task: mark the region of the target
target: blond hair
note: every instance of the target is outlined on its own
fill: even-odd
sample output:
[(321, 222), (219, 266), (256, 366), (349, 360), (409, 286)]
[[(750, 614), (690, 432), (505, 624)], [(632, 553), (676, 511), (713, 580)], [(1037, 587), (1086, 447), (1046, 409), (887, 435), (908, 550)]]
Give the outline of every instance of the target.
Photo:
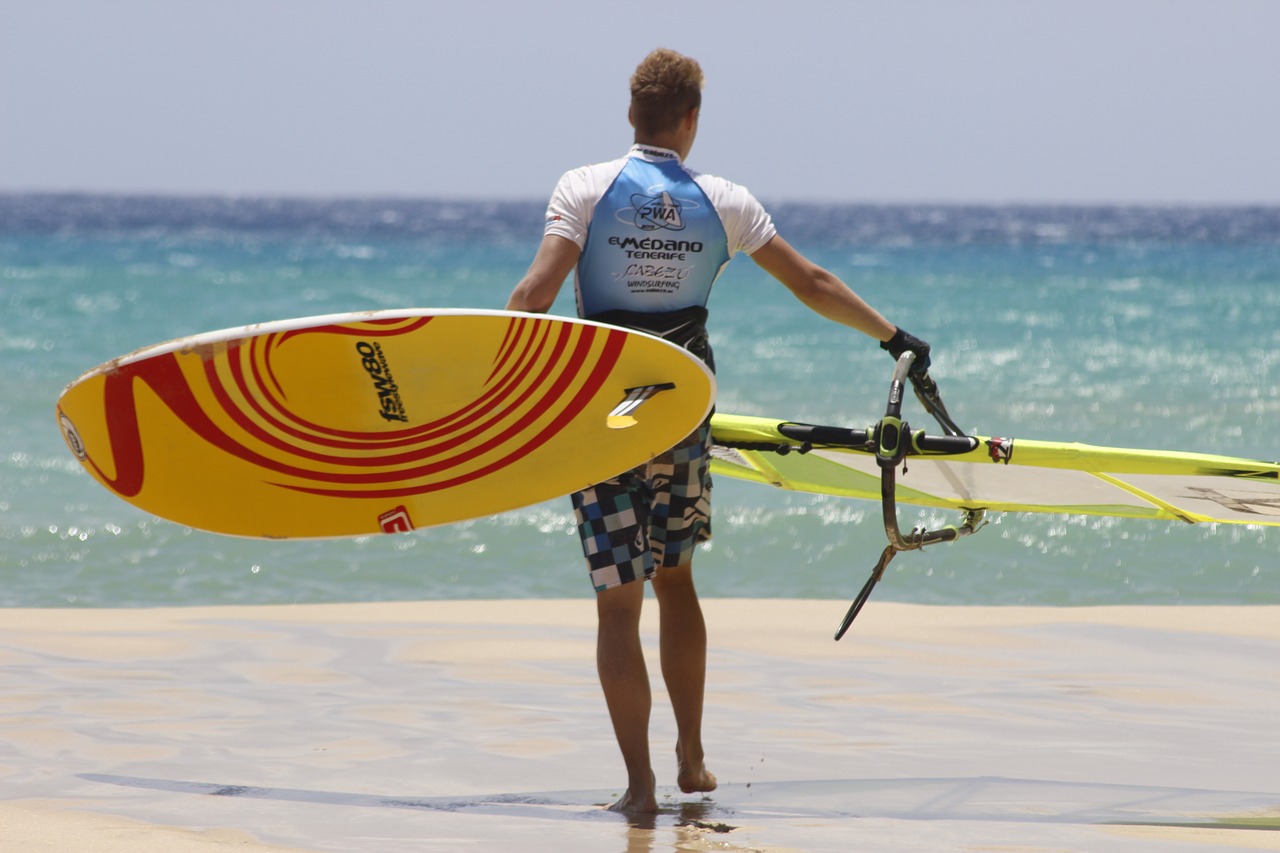
[(701, 105), (701, 90), (704, 80), (703, 73), (697, 61), (669, 49), (657, 49), (650, 53), (637, 67), (630, 80), (632, 120), (638, 134), (664, 133), (675, 129), (690, 111)]

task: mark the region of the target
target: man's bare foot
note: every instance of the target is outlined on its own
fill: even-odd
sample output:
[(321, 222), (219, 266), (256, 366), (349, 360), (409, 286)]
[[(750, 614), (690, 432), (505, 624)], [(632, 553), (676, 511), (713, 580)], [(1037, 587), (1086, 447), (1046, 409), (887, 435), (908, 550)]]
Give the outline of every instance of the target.
[(656, 780), (651, 771), (648, 786), (640, 786), (642, 790), (637, 790), (637, 786), (630, 787), (618, 801), (607, 807), (609, 811), (627, 814), (656, 814), (658, 810), (656, 799)]
[(709, 792), (715, 790), (717, 786), (716, 777), (706, 769), (702, 756), (686, 756), (679, 743), (675, 746), (678, 764), (677, 785), (683, 793)]

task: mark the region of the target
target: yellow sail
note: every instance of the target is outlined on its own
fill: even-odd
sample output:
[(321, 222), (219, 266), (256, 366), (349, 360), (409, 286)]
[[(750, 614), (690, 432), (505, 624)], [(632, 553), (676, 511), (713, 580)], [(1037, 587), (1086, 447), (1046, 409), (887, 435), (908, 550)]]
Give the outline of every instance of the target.
[[(905, 469), (897, 472), (895, 499), (901, 504), (970, 510), (1083, 514), (1184, 521), (1280, 526), (1280, 464), (1198, 453), (1100, 447), (1083, 444), (974, 436), (971, 451), (943, 454), (926, 451), (906, 457)], [(718, 413), (712, 417), (713, 439), (717, 446), (712, 472), (792, 490), (875, 500), (881, 500), (880, 469), (872, 449), (815, 442), (807, 448), (783, 420)], [(768, 447), (786, 448), (782, 454)]]

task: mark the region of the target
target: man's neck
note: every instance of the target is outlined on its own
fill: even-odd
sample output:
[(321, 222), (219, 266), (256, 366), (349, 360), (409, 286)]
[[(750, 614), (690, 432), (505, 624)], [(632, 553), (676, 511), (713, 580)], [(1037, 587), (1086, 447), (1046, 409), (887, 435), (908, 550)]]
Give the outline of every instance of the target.
[[(682, 162), (687, 159), (697, 133), (699, 111), (695, 108), (689, 111), (685, 118), (672, 129), (656, 133), (646, 132), (642, 134), (638, 127), (633, 139), (635, 144), (668, 149), (677, 153)], [(634, 114), (629, 112), (629, 119)]]

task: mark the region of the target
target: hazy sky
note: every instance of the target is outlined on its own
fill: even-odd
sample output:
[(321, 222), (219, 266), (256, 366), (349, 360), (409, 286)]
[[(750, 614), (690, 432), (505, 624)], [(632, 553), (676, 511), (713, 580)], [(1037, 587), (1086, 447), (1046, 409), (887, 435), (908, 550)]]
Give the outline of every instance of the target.
[(0, 0), (0, 190), (136, 191), (178, 193), (544, 198), (566, 168), (619, 155), (631, 141), (626, 119), (628, 74), (651, 47), (668, 46), (699, 58), (707, 77), (701, 131), (689, 165), (738, 181), (766, 200), (1238, 202), (1280, 203), (1280, 3), (1275, 0), (749, 0), (651, 3), (609, 0), (349, 0)]

